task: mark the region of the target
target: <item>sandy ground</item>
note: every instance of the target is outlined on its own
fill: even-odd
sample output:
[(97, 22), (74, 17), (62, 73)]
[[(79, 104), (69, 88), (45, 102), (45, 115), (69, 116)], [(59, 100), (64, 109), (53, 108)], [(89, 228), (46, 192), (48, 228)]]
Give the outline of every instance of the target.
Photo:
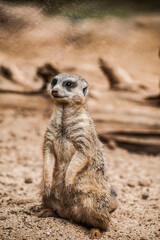
[[(27, 89), (40, 87), (40, 81), (35, 79), (36, 67), (46, 62), (51, 62), (62, 71), (78, 73), (88, 80), (92, 94), (88, 101), (88, 108), (95, 122), (98, 133), (103, 133), (125, 129), (137, 131), (142, 130), (146, 131), (153, 130), (159, 134), (160, 126), (159, 122), (160, 116), (159, 108), (139, 104), (145, 96), (158, 93), (159, 66), (158, 51), (160, 35), (160, 18), (156, 16), (143, 16), (125, 20), (111, 19), (99, 20), (88, 20), (74, 24), (67, 22), (62, 19), (49, 19), (40, 15), (37, 11), (33, 10), (31, 19), (27, 19), (27, 14), (22, 16), (28, 24), (25, 29), (18, 28), (17, 33), (11, 34), (9, 27), (1, 30), (1, 53), (0, 60), (2, 64), (10, 67), (18, 81), (27, 84)], [(9, 94), (0, 94), (0, 185), (0, 239), (59, 239), (88, 239), (88, 229), (62, 219), (54, 218), (41, 219), (37, 217), (40, 206), (40, 186), (42, 171), (42, 155), (41, 150), (43, 139), (49, 118), (54, 108), (50, 100), (41, 96), (21, 96)], [(102, 239), (110, 239), (155, 240), (160, 238), (159, 212), (160, 208), (160, 154), (156, 155), (143, 153), (130, 152), (117, 146), (111, 149), (106, 144), (104, 146), (109, 165), (110, 179), (118, 195), (119, 207), (112, 215), (110, 230), (103, 234)], [(98, 67), (97, 61), (98, 57), (106, 57), (111, 56), (115, 64), (120, 65), (133, 77), (135, 84), (142, 83), (148, 87), (148, 91), (141, 91), (137, 93), (117, 93), (109, 91), (107, 81)], [(0, 76), (0, 88), (7, 89), (21, 89), (21, 87)], [(21, 13), (16, 10), (17, 17)]]

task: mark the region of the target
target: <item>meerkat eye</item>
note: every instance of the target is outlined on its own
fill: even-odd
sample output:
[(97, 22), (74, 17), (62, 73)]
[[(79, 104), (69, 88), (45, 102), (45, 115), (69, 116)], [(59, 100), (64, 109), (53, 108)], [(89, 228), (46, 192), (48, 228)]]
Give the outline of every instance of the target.
[(68, 87), (72, 87), (73, 86), (73, 82), (68, 81), (68, 83), (67, 81), (65, 85)]
[(52, 86), (55, 86), (57, 83), (57, 79), (55, 78), (53, 78), (52, 82)]

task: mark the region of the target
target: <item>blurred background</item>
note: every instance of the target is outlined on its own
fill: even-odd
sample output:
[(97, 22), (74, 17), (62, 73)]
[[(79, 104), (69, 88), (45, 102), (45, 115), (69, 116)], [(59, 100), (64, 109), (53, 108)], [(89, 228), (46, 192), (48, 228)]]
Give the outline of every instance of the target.
[(154, 13), (158, 14), (160, 10), (160, 4), (158, 0), (149, 1), (141, 0), (142, 1), (134, 0), (136, 1), (128, 0), (117, 0), (119, 1), (113, 0), (114, 1), (108, 0), (100, 0), (102, 1), (94, 0), (91, 1), (87, 0), (73, 0), (69, 1), (65, 0), (46, 0), (48, 1), (42, 0), (32, 0), (34, 1), (26, 0), (18, 0), (14, 1), (8, 0), (4, 0), (4, 2), (9, 3), (21, 5), (28, 5), (37, 6), (41, 8), (46, 15), (62, 15), (70, 18), (75, 20), (76, 19), (81, 19), (95, 17), (101, 18), (108, 15), (124, 17), (132, 15), (141, 14), (145, 13), (146, 14), (150, 14)]
[(99, 137), (103, 143), (107, 158), (109, 160), (110, 178), (117, 192), (120, 204), (119, 209), (113, 215), (113, 228), (104, 235), (104, 239), (159, 239), (158, 220), (160, 181), (159, 171), (160, 167), (160, 64), (160, 1), (103, 0), (81, 1), (75, 0), (67, 1), (61, 0), (9, 1), (0, 1), (0, 133), (1, 137), (0, 144), (0, 163), (2, 171), (0, 175), (2, 216), (0, 220), (2, 226), (0, 234), (1, 239), (88, 239), (85, 228), (78, 227), (59, 219), (42, 221), (36, 217), (38, 207), (40, 203), (39, 186), (41, 180), (42, 164), (41, 148), (45, 131), (50, 117), (54, 109), (53, 101), (48, 96), (46, 88), (49, 81), (60, 72), (66, 72), (79, 74), (89, 82), (89, 91), (87, 103), (87, 108), (94, 120)]

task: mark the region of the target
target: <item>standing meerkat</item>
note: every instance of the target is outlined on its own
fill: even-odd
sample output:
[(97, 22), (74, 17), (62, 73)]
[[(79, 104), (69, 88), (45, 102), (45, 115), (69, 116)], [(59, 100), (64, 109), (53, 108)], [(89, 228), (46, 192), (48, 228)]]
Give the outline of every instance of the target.
[(85, 104), (86, 97), (88, 90), (88, 84), (84, 79), (79, 76), (74, 74), (62, 73), (53, 78), (48, 88), (49, 92), (52, 96), (55, 104), (56, 109), (51, 118), (45, 135), (43, 151), (44, 166), (43, 169), (42, 194), (42, 200), (44, 208), (39, 215), (41, 217), (58, 216), (86, 226), (90, 229), (90, 238), (102, 236), (100, 231), (106, 231), (109, 225), (110, 217), (110, 213), (117, 208), (116, 193), (111, 188), (109, 183), (107, 170), (108, 168), (104, 155), (101, 142), (99, 140), (92, 120), (86, 109)]

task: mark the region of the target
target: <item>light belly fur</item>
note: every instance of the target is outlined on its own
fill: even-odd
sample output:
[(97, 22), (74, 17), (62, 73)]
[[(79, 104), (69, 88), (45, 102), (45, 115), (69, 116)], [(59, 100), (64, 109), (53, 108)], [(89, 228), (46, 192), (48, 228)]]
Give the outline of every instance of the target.
[[(66, 171), (73, 155), (74, 155), (75, 151), (75, 149), (72, 143), (70, 142), (65, 138), (60, 138), (62, 139), (57, 139), (55, 142), (55, 148), (56, 158), (56, 163), (55, 167), (54, 174), (55, 183), (53, 189), (54, 195), (56, 199), (62, 199), (62, 197), (64, 189), (64, 184)], [(61, 149), (61, 152), (58, 150)]]

